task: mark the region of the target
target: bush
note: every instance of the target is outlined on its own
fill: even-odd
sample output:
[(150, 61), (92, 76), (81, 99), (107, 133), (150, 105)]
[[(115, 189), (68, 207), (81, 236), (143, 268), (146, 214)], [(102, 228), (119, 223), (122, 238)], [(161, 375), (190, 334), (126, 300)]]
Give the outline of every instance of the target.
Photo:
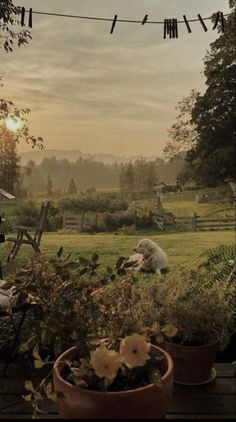
[(145, 215), (139, 216), (137, 217), (136, 226), (138, 228), (151, 228), (153, 226), (152, 223), (152, 218), (150, 214), (149, 215)]
[(65, 198), (60, 202), (60, 206), (63, 210), (72, 212), (77, 213), (90, 211), (93, 212), (103, 212), (107, 211), (112, 212), (122, 210), (127, 210), (129, 204), (125, 200), (121, 199), (113, 198), (112, 196), (95, 193), (87, 195), (85, 194), (80, 194), (77, 198)]
[[(35, 203), (31, 201), (26, 201), (28, 202), (24, 202), (17, 206), (14, 215), (11, 219), (11, 226), (14, 226), (16, 224), (25, 226), (34, 227), (38, 225), (40, 214), (41, 205)], [(62, 228), (62, 222), (63, 218), (60, 209), (52, 203), (50, 203), (48, 214), (46, 221), (45, 227), (45, 231), (53, 232), (58, 230)]]
[(27, 226), (31, 226), (33, 227), (37, 225), (39, 220), (40, 211), (40, 207), (30, 200), (29, 202), (24, 202), (18, 205), (15, 211), (14, 222), (16, 224)]

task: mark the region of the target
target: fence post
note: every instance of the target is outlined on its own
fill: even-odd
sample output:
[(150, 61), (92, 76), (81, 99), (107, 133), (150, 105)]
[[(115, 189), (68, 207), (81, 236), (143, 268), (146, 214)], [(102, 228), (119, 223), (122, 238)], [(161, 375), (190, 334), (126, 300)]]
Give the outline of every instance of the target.
[(193, 214), (192, 223), (192, 227), (194, 232), (198, 231), (197, 230), (197, 214), (195, 213)]
[(136, 229), (137, 221), (137, 210), (135, 210), (134, 213), (134, 225)]
[(97, 230), (98, 224), (98, 215), (96, 212), (94, 222), (94, 226)]
[(84, 211), (81, 212), (80, 221), (80, 232), (84, 232), (84, 227), (85, 213)]

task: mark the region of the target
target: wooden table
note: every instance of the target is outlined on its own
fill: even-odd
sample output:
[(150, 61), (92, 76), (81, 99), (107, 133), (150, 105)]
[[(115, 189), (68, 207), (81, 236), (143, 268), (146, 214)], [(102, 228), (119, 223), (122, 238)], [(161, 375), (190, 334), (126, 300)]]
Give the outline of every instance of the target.
[[(236, 364), (216, 364), (217, 378), (212, 382), (203, 386), (191, 387), (175, 385), (171, 406), (166, 419), (236, 419)], [(21, 398), (21, 394), (26, 394), (24, 387), (24, 379), (30, 379), (24, 368), (16, 370), (12, 364), (8, 370), (7, 378), (0, 380), (0, 419), (31, 419), (31, 406)], [(42, 416), (42, 419), (55, 419), (59, 418), (54, 405), (49, 408), (47, 415)]]

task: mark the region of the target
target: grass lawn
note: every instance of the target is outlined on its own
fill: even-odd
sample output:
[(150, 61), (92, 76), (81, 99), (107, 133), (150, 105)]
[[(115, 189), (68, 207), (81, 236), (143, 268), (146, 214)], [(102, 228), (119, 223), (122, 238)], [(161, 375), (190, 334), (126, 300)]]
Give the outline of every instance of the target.
[(166, 200), (168, 201), (163, 201), (163, 205), (165, 209), (169, 211), (174, 213), (174, 215), (179, 216), (191, 216), (195, 213), (202, 216), (207, 213), (212, 209), (216, 207), (216, 204), (210, 203), (197, 203), (190, 200), (180, 200), (182, 201), (174, 200)]
[[(43, 252), (50, 255), (55, 255), (58, 249), (62, 246), (65, 253), (72, 253), (72, 258), (76, 259), (80, 256), (89, 257), (96, 251), (100, 255), (100, 260), (103, 265), (113, 265), (119, 256), (127, 256), (132, 253), (132, 250), (139, 241), (143, 238), (148, 237), (157, 242), (166, 252), (169, 258), (169, 263), (171, 267), (190, 262), (194, 259), (205, 249), (214, 247), (221, 243), (233, 243), (235, 239), (234, 231), (196, 232), (156, 234), (154, 231), (150, 232), (146, 231), (132, 236), (108, 234), (85, 235), (48, 233), (43, 235), (41, 244)], [(18, 267), (24, 263), (32, 253), (32, 248), (27, 245), (23, 245), (18, 254), (14, 264), (10, 264), (12, 270), (15, 265)], [(1, 244), (0, 250), (3, 260), (7, 253), (8, 249), (8, 244)]]

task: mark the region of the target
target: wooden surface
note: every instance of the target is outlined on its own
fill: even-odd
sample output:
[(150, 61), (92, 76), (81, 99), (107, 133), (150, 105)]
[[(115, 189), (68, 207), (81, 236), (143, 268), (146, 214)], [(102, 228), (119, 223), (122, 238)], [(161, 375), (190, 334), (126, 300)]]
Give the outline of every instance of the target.
[[(217, 374), (217, 378), (209, 384), (202, 386), (188, 387), (175, 384), (171, 407), (166, 418), (169, 419), (236, 419), (236, 364), (215, 364)], [(21, 394), (26, 394), (24, 387), (24, 383), (25, 379), (30, 379), (30, 375), (23, 368), (21, 369), (11, 366), (8, 371), (7, 378), (0, 380), (0, 419), (31, 419), (31, 409), (30, 404), (21, 399)], [(54, 403), (48, 405), (48, 414), (40, 416), (43, 419), (55, 419), (59, 418)], [(37, 385), (36, 379), (32, 381)]]

